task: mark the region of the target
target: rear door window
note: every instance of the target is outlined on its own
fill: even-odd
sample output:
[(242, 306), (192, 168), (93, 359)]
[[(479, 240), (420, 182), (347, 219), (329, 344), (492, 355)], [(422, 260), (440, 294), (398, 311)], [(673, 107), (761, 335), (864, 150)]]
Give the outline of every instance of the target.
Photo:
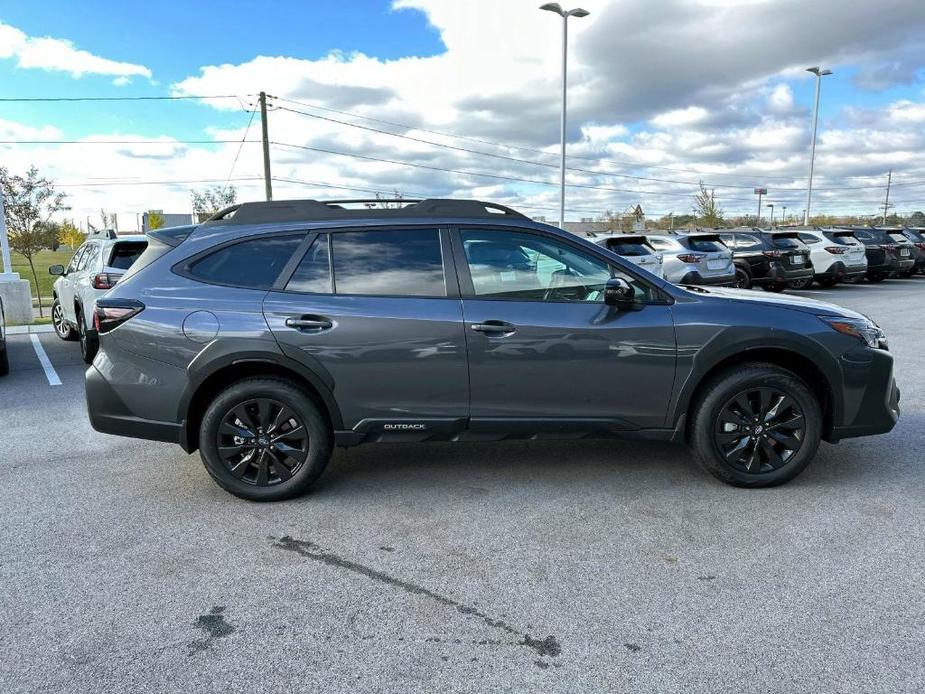
[(339, 232), (332, 235), (332, 253), (335, 293), (381, 296), (445, 297), (447, 293), (439, 233), (437, 229), (387, 229), (382, 230)]
[(817, 243), (821, 240), (819, 238), (811, 234), (803, 233), (799, 233), (798, 237), (801, 241), (807, 244), (812, 244)]
[(734, 238), (735, 247), (738, 251), (759, 249), (764, 245), (758, 237), (751, 234), (736, 234)]
[(107, 265), (109, 267), (122, 270), (127, 270), (137, 260), (147, 247), (147, 243), (117, 243), (112, 247)]
[(282, 236), (264, 237), (236, 243), (224, 247), (194, 262), (188, 269), (188, 273), (195, 278), (205, 282), (246, 288), (267, 289), (271, 288), (285, 266), (297, 249), (304, 238), (303, 234)]
[(78, 272), (87, 269), (88, 267), (92, 268), (98, 259), (99, 253), (99, 243), (88, 243), (84, 252), (78, 261), (76, 269)]

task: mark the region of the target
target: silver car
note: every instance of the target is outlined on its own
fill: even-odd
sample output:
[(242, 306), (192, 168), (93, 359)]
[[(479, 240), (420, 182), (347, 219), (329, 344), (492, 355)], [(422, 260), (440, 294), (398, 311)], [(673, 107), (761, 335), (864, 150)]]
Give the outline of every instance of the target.
[(619, 233), (605, 236), (597, 236), (591, 239), (596, 244), (604, 247), (658, 277), (663, 278), (662, 264), (663, 260), (662, 256), (653, 246), (648, 243), (645, 235)]
[(67, 266), (53, 265), (49, 267), (49, 274), (59, 276), (53, 286), (52, 322), (57, 336), (64, 340), (79, 339), (82, 357), (87, 364), (92, 362), (98, 348), (98, 338), (93, 323), (94, 301), (115, 285), (125, 272), (144, 251), (148, 243), (145, 236), (118, 236), (114, 230), (102, 230), (89, 235), (85, 243), (80, 246)]
[(733, 285), (735, 281), (735, 268), (730, 250), (716, 233), (692, 233), (688, 234), (651, 234), (647, 236), (648, 243), (663, 255), (663, 270), (665, 279), (675, 284), (709, 285)]

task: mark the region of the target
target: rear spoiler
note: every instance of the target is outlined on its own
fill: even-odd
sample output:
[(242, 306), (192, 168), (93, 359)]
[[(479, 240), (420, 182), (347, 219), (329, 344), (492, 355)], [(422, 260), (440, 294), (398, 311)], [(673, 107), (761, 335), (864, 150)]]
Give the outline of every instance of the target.
[(177, 247), (192, 234), (199, 225), (182, 225), (184, 226), (167, 227), (148, 232), (148, 237), (171, 247)]

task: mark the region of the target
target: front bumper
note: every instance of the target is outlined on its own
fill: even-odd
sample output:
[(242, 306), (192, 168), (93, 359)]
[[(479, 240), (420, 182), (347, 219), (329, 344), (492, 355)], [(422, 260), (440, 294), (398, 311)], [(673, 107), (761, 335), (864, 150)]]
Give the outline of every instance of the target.
[(893, 376), (893, 357), (887, 351), (872, 349), (856, 349), (848, 352), (841, 357), (840, 364), (843, 376), (843, 410), (840, 423), (834, 425), (825, 440), (832, 442), (847, 438), (887, 433), (894, 428), (900, 415), (900, 392)]

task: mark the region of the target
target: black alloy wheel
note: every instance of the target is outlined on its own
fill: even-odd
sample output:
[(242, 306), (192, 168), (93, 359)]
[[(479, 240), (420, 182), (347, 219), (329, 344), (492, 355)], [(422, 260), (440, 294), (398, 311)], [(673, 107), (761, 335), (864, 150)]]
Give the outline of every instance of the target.
[(715, 446), (726, 463), (743, 472), (757, 474), (773, 471), (784, 465), (799, 452), (804, 443), (806, 432), (806, 419), (802, 409), (795, 399), (779, 388), (771, 387), (757, 387), (745, 390), (729, 400), (720, 411), (716, 420), (713, 437)]
[(272, 486), (287, 482), (305, 464), (309, 449), (309, 433), (304, 421), (296, 411), (278, 400), (266, 397), (258, 397), (235, 405), (224, 416), (218, 431), (216, 444), (219, 457), (233, 477), (245, 483), (261, 487)]
[(741, 268), (736, 267), (735, 274), (734, 287), (742, 289), (750, 289), (752, 285), (751, 278), (748, 272)]

